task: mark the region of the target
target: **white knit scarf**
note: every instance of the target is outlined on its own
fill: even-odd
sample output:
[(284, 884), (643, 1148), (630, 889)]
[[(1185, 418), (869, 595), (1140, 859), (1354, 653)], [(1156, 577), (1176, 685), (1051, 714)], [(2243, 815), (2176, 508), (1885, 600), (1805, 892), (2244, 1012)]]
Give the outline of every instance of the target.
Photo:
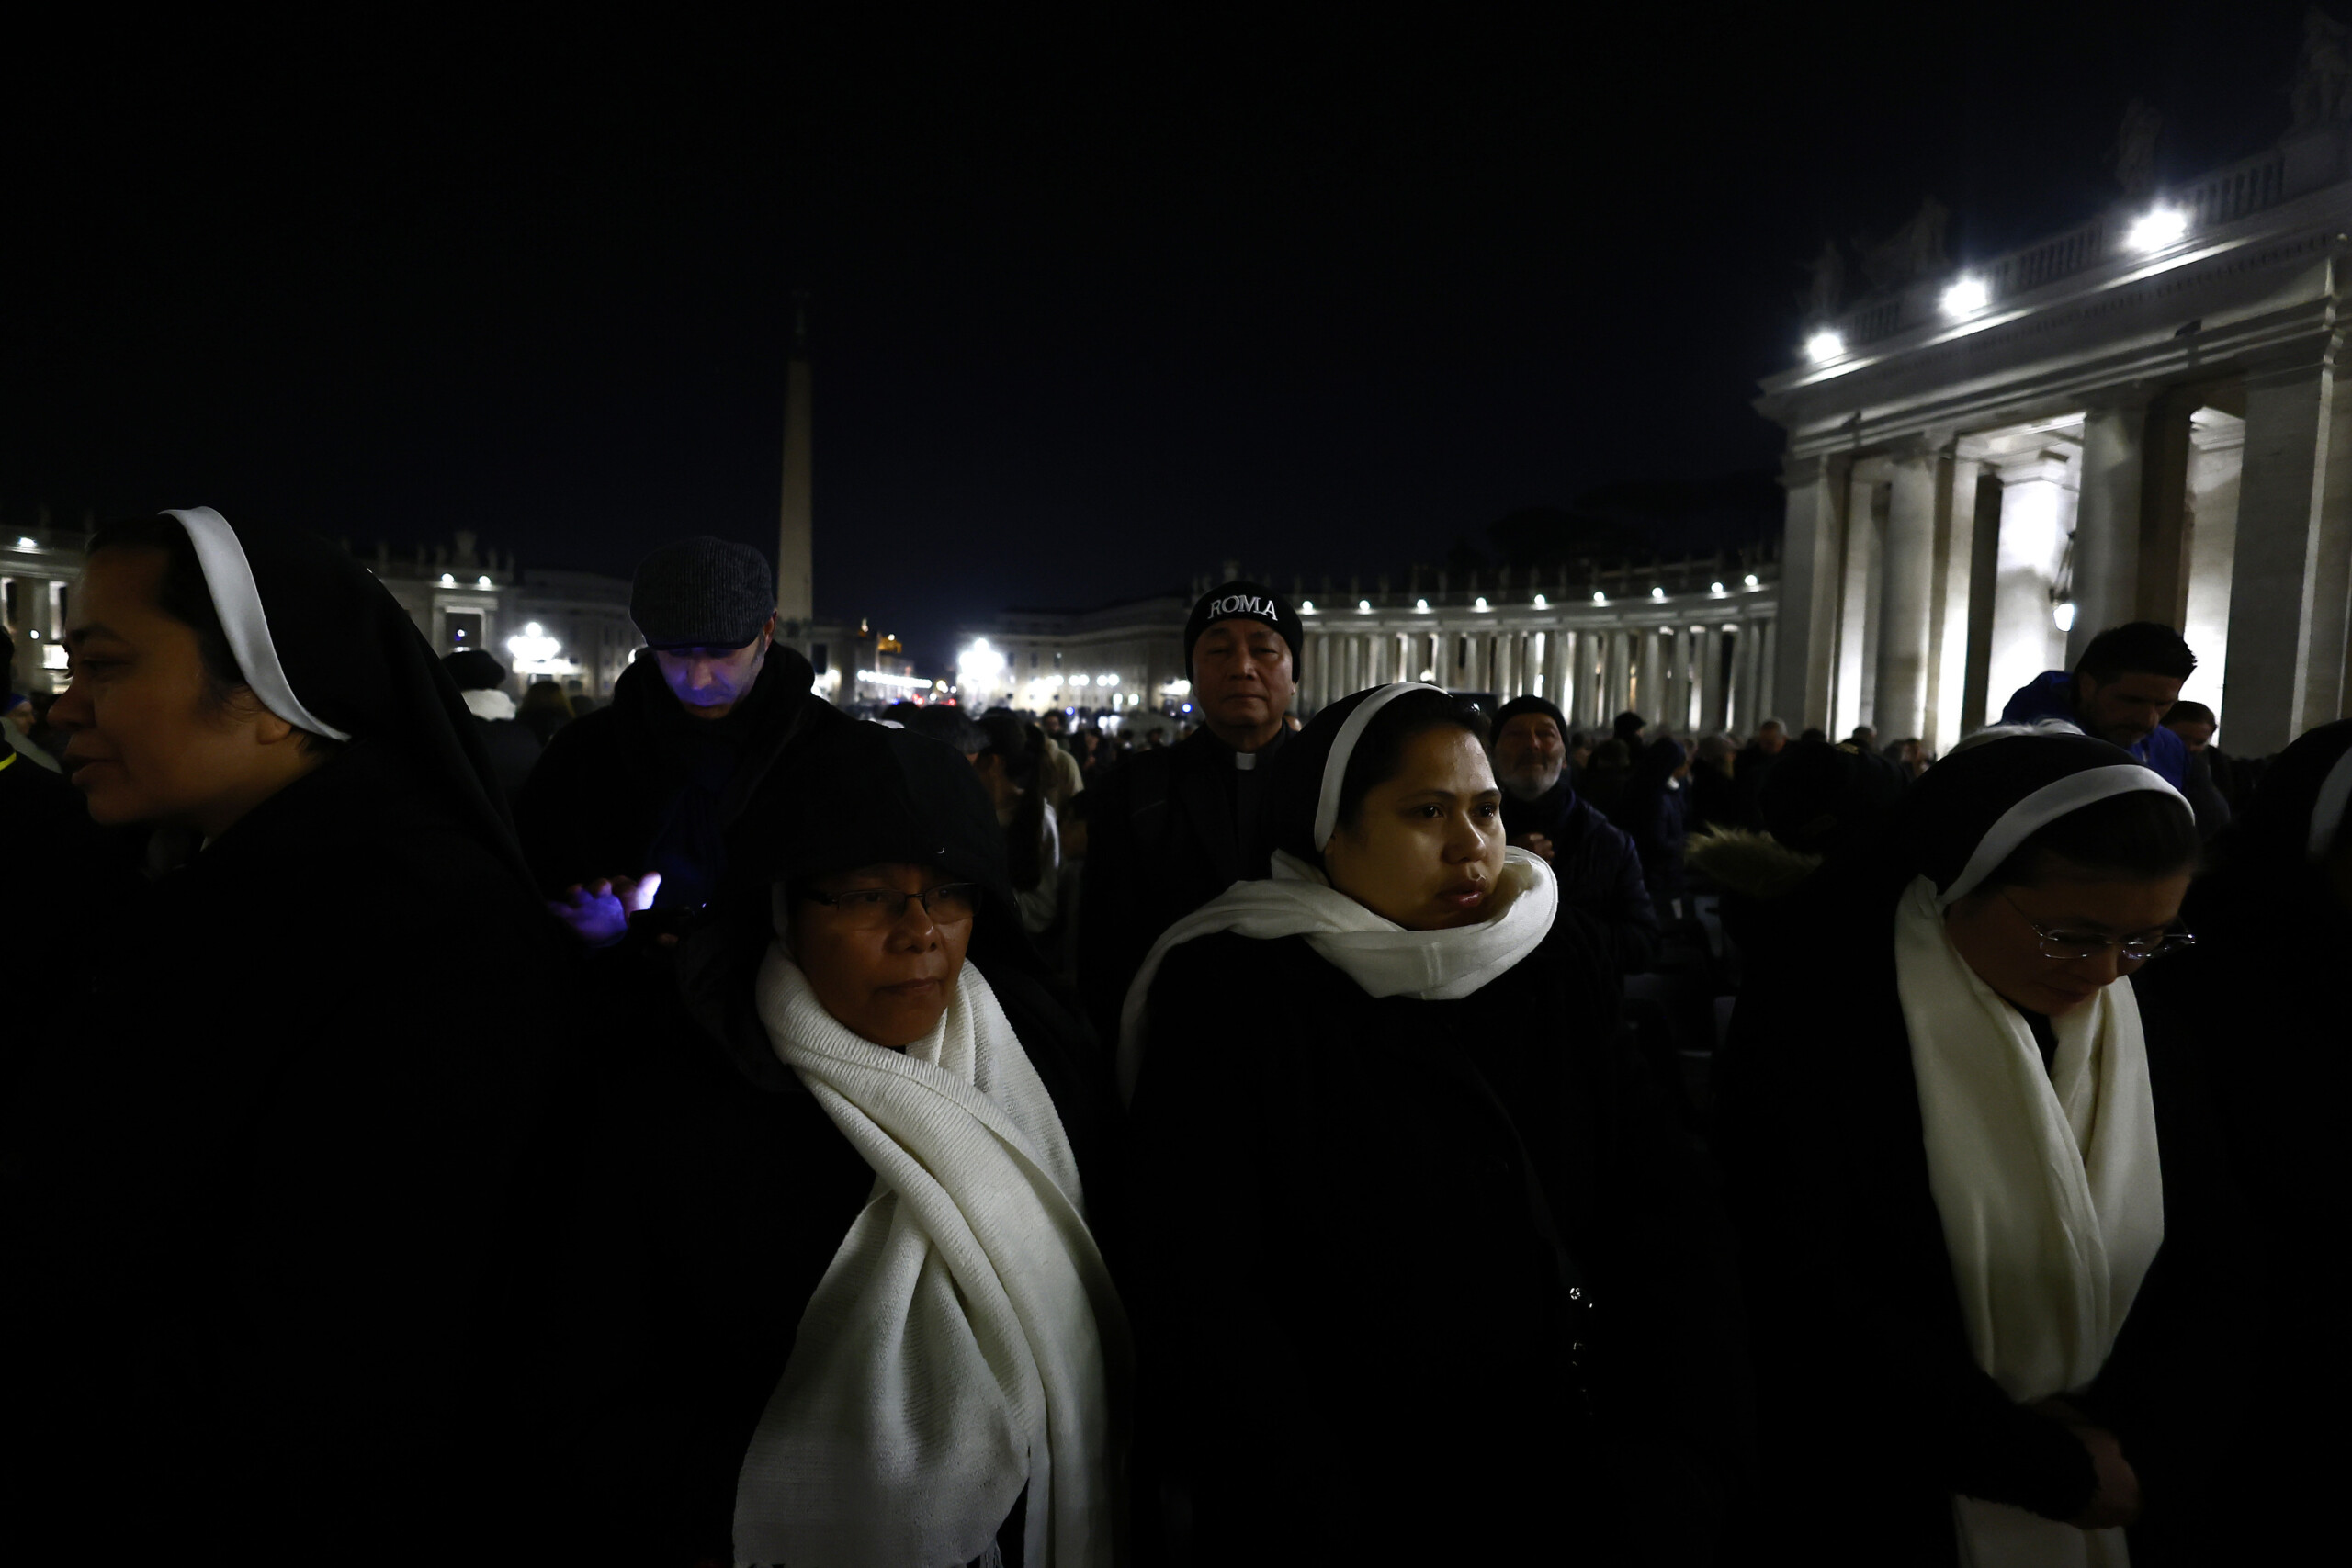
[(1131, 1101), (1143, 1058), (1145, 1001), (1166, 953), (1186, 942), (1226, 930), (1262, 941), (1303, 934), (1313, 950), (1357, 982), (1372, 998), (1408, 995), (1424, 999), (1456, 999), (1472, 994), (1532, 953), (1553, 924), (1558, 903), (1557, 882), (1546, 863), (1521, 849), (1510, 848), (1486, 917), (1474, 924), (1440, 930), (1415, 931), (1387, 919), (1330, 886), (1323, 874), (1285, 852), (1274, 852), (1270, 880), (1240, 882), (1172, 925), (1152, 947), (1124, 1000), (1117, 1067), (1122, 1096)]
[[(1933, 882), (1922, 876), (1907, 891), (1895, 915), (1896, 975), (1923, 1118), (1929, 1176), (1976, 1363), (2020, 1404), (2082, 1390), (2102, 1369), (2164, 1235), (2163, 1191), (2151, 1087), (2139, 1011), (2131, 984), (2119, 981), (2052, 1022), (2058, 1044), (2048, 1070), (2025, 1020), (1976, 975), (1950, 942)], [(2120, 1568), (2128, 1562), (2123, 1529), (2086, 1532), (2007, 1505), (1956, 1497), (1962, 1562), (1976, 1568)]]
[(1055, 1107), (984, 977), (967, 964), (938, 1028), (900, 1053), (867, 1043), (827, 1014), (800, 968), (776, 945), (761, 969), (757, 1001), (773, 1046), (877, 1174), (876, 1185), (802, 1314), (793, 1352), (750, 1443), (739, 1480), (733, 1537), (739, 1562), (832, 1568), (949, 1568), (982, 1556), (1026, 1483), (1025, 1561), (1041, 1568), (1080, 1568), (1113, 1562), (1117, 1492), (1111, 1389), (1124, 1382), (1128, 1344), (1122, 1309), (1084, 1219), (1078, 1171)]

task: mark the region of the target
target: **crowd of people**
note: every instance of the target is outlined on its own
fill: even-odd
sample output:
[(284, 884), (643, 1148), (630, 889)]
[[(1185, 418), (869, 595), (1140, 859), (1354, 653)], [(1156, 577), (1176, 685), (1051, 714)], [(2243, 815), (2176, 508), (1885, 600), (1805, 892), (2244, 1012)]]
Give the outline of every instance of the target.
[(2114, 626), (1939, 759), (1914, 739), (1675, 733), (1632, 712), (1592, 732), (1539, 695), (1496, 705), (1401, 682), (1293, 716), (1305, 638), (1283, 597), (1251, 581), (1212, 589), (1182, 634), (1198, 725), (1171, 744), (1129, 744), (1074, 716), (904, 705), (863, 721), (819, 699), (808, 660), (775, 638), (773, 572), (755, 550), (702, 536), (663, 546), (636, 571), (630, 614), (648, 645), (601, 707), (511, 680), (486, 653), (436, 658), (382, 586), (334, 545), (196, 507), (102, 528), (70, 604), (71, 684), (40, 713), (8, 703), (0, 798), (21, 885), (6, 942), (21, 973), (6, 1058), (0, 1275), (10, 1334), (0, 1535), (19, 1552), (233, 1551), (242, 1560), (839, 1564), (845, 1568), (1355, 1562), (2098, 1565), (2302, 1560), (2324, 1529), (2346, 1358), (2332, 1325), (2346, 1188), (2326, 1124), (2342, 1095), (2344, 1022), (2325, 977), (2352, 925), (2352, 720), (2320, 726), (2267, 761), (2223, 756), (2212, 711), (2177, 699), (2196, 659), (2171, 627)]

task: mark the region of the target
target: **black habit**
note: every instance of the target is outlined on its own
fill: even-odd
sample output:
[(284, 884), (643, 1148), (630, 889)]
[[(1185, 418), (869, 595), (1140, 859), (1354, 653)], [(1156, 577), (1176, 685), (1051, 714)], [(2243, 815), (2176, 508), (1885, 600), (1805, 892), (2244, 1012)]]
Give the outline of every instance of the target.
[(1701, 1166), (1658, 1090), (1613, 1028), (1613, 977), (1589, 947), (1555, 939), (1463, 1000), (1375, 999), (1297, 937), (1266, 942), (1222, 932), (1175, 948), (1149, 995), (1150, 1049), (1131, 1110), (1132, 1269), (1122, 1282), (1136, 1317), (1144, 1384), (1139, 1467), (1177, 1562), (1702, 1562), (1743, 1462), (1745, 1404), (1726, 1238)]

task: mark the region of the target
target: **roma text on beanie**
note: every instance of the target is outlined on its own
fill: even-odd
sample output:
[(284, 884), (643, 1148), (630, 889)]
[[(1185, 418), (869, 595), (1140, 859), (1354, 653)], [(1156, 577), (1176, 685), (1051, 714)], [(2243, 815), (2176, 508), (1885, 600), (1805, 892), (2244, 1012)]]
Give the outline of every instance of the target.
[(1185, 625), (1183, 644), (1186, 678), (1192, 679), (1193, 649), (1203, 633), (1216, 622), (1238, 617), (1256, 620), (1275, 628), (1291, 650), (1294, 682), (1302, 676), (1303, 627), (1296, 613), (1287, 602), (1267, 586), (1247, 580), (1234, 580), (1213, 588), (1196, 603)]
[(649, 645), (656, 649), (745, 647), (759, 636), (775, 607), (775, 578), (765, 558), (755, 547), (699, 535), (655, 549), (639, 564), (632, 581), (630, 617)]

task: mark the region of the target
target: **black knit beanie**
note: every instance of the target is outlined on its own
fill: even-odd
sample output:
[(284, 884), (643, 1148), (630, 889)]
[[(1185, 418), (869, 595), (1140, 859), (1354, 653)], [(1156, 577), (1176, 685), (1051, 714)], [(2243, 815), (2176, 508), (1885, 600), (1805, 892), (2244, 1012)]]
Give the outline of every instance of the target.
[(1192, 679), (1193, 649), (1203, 633), (1215, 622), (1236, 617), (1255, 619), (1275, 628), (1291, 649), (1294, 682), (1303, 677), (1303, 627), (1297, 614), (1287, 602), (1267, 586), (1247, 580), (1236, 580), (1215, 587), (1196, 603), (1187, 621), (1183, 635), (1183, 651), (1186, 678)]
[(1498, 741), (1506, 727), (1516, 717), (1530, 715), (1537, 715), (1550, 718), (1555, 723), (1564, 742), (1568, 739), (1569, 728), (1563, 713), (1555, 705), (1541, 696), (1528, 694), (1514, 698), (1501, 705), (1495, 713), (1490, 742)]

